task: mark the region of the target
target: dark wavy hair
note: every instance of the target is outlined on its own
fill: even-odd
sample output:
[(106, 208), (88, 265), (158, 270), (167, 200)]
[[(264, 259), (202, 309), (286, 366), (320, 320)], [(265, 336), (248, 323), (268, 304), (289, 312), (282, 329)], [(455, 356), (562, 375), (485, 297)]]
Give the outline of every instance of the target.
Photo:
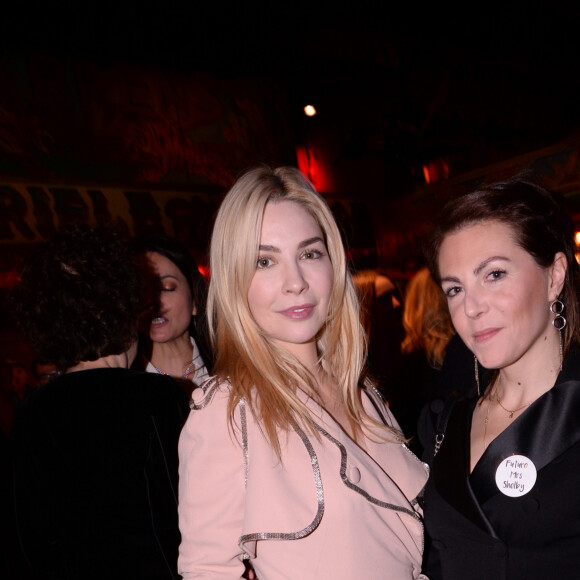
[(197, 314), (192, 317), (189, 329), (190, 336), (194, 338), (206, 367), (210, 371), (214, 359), (210, 345), (206, 313), (206, 307), (208, 287), (207, 282), (200, 272), (197, 263), (186, 247), (170, 236), (160, 233), (154, 233), (134, 239), (133, 246), (135, 253), (139, 256), (151, 252), (157, 253), (168, 259), (176, 265), (184, 276), (188, 283)]
[(64, 230), (29, 254), (22, 266), (19, 285), (14, 296), (18, 323), (34, 351), (42, 361), (54, 363), (58, 368), (64, 370), (82, 361), (92, 361), (102, 357), (125, 352), (137, 335), (137, 319), (142, 303), (140, 274), (133, 260), (129, 246), (113, 229), (75, 226)]
[(517, 177), (485, 185), (476, 190), (449, 200), (445, 205), (439, 218), (424, 247), (429, 269), (435, 280), (440, 281), (438, 261), (441, 244), (448, 234), (456, 232), (466, 226), (487, 221), (498, 221), (509, 225), (515, 233), (517, 243), (532, 256), (540, 267), (547, 268), (553, 263), (556, 253), (563, 252), (566, 257), (568, 265), (564, 285), (559, 297), (565, 305), (566, 326), (564, 330), (564, 353), (568, 352), (571, 344), (580, 344), (580, 308), (579, 301), (580, 281), (580, 268), (575, 256), (574, 225), (558, 196), (539, 184), (525, 177)]

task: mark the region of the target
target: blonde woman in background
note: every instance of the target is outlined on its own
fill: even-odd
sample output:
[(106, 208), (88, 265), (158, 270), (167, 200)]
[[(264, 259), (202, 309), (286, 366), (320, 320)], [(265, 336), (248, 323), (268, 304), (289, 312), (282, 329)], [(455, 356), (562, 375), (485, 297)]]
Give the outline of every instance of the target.
[(454, 333), (445, 298), (440, 288), (433, 280), (427, 268), (421, 268), (408, 282), (405, 293), (402, 320), (405, 336), (400, 345), (401, 354), (392, 380), (384, 386), (384, 393), (391, 410), (396, 417), (403, 432), (409, 439), (409, 447), (419, 455), (422, 451), (417, 436), (417, 423), (423, 406), (435, 396), (438, 390), (438, 383), (447, 347)]
[(364, 373), (365, 348), (358, 303), (347, 265), (340, 234), (327, 204), (294, 168), (257, 168), (243, 175), (228, 193), (218, 213), (211, 242), (211, 281), (208, 300), (211, 338), (216, 352), (215, 379), (193, 393), (192, 411), (180, 439), (180, 525), (182, 536), (178, 567), (184, 578), (241, 578), (248, 559), (257, 579), (299, 578), (303, 580), (352, 578), (405, 580), (420, 578), (423, 532), (417, 498), (427, 478), (426, 467), (405, 446), (395, 420)]
[(418, 351), (423, 351), (430, 366), (435, 369), (441, 369), (447, 346), (454, 332), (445, 297), (439, 286), (430, 275), (428, 268), (424, 267), (417, 272), (410, 281), (406, 290), (403, 317), (403, 324), (406, 334), (401, 346), (402, 352), (408, 354)]

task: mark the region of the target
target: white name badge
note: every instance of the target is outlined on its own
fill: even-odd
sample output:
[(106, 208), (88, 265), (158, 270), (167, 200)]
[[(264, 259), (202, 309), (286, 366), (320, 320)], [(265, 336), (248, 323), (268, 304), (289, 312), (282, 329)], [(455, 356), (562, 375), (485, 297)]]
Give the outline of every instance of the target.
[(512, 497), (519, 497), (525, 495), (532, 489), (536, 482), (537, 476), (537, 471), (535, 465), (528, 457), (521, 455), (513, 455), (504, 459), (497, 468), (495, 478), (498, 489), (507, 496)]

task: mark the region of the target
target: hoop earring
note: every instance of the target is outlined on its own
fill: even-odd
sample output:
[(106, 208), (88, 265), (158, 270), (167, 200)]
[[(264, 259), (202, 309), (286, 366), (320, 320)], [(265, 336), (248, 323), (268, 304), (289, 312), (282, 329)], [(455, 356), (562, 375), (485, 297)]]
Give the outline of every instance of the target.
[(474, 353), (474, 369), (475, 379), (477, 387), (477, 392), (479, 398), (481, 396), (480, 391), (480, 383), (478, 365), (478, 360), (476, 355)]
[(552, 321), (553, 327), (558, 331), (559, 335), (559, 344), (560, 366), (560, 371), (562, 370), (563, 360), (563, 334), (562, 332), (565, 327), (567, 323), (566, 319), (562, 314), (565, 307), (564, 303), (561, 300), (557, 299), (550, 303), (550, 311), (555, 315)]

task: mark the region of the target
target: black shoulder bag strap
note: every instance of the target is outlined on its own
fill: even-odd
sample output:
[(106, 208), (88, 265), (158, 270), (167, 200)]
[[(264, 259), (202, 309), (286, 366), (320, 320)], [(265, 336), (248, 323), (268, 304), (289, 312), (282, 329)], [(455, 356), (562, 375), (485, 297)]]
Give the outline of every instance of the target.
[(445, 434), (450, 416), (456, 401), (456, 396), (451, 395), (447, 398), (441, 411), (438, 416), (436, 425), (433, 458), (437, 455), (445, 436)]

